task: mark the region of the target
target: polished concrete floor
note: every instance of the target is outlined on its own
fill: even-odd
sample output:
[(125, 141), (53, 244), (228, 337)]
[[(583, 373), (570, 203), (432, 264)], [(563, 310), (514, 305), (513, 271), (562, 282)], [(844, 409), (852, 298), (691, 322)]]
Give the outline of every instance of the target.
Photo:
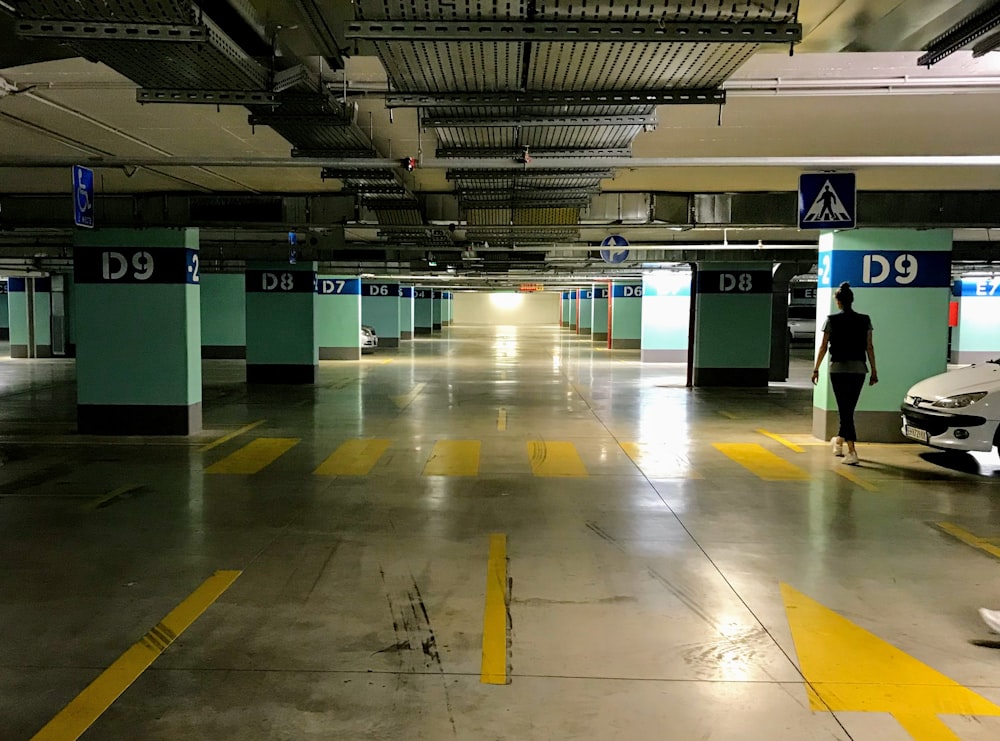
[(860, 445), (861, 467), (845, 467), (811, 436), (810, 347), (797, 350), (790, 382), (756, 390), (685, 389), (683, 365), (641, 365), (635, 351), (608, 351), (558, 328), (451, 329), (354, 362), (323, 362), (316, 387), (246, 387), (241, 361), (204, 362), (204, 433), (195, 439), (85, 438), (75, 434), (73, 361), (0, 361), (0, 739), (69, 738), (106, 739), (626, 739), (802, 741), (816, 739), (1000, 739), (1000, 644), (978, 620), (978, 605), (1000, 606), (1000, 463), (993, 455), (945, 456), (914, 445)]

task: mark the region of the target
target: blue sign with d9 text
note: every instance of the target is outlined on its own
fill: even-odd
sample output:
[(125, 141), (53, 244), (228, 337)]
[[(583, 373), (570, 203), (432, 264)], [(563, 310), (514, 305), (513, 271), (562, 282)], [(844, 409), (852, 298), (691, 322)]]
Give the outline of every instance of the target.
[(835, 287), (846, 281), (856, 288), (908, 288), (949, 287), (951, 283), (951, 253), (946, 251), (861, 251), (822, 251), (818, 257), (818, 286), (823, 287)]

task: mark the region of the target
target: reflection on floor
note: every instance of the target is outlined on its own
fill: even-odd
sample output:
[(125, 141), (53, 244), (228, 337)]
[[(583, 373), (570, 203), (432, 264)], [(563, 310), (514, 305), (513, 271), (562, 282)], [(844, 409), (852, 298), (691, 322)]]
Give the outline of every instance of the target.
[(760, 389), (686, 389), (684, 366), (640, 364), (637, 351), (610, 351), (556, 328), (451, 329), (357, 361), (322, 363), (315, 387), (245, 386), (242, 361), (204, 362), (205, 433), (193, 438), (93, 438), (76, 435), (73, 361), (0, 361), (0, 715), (3, 738), (85, 738), (506, 739), (931, 739), (996, 740), (1000, 729), (1000, 652), (975, 613), (981, 602), (1000, 607), (1000, 459), (994, 454), (955, 457), (913, 445), (859, 445), (861, 467), (842, 466), (811, 434), (810, 348), (794, 348), (790, 381)]

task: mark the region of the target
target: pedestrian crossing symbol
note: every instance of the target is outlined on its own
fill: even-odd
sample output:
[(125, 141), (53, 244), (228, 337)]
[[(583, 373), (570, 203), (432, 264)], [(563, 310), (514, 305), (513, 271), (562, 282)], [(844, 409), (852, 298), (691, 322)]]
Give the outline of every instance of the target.
[(798, 196), (800, 229), (850, 229), (856, 227), (856, 194), (854, 173), (804, 173), (800, 175)]

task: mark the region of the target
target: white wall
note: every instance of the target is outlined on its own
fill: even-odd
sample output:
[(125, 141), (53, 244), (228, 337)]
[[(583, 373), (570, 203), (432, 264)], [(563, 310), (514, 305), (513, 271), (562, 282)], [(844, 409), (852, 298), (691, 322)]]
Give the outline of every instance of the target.
[(560, 320), (561, 304), (561, 296), (560, 292), (513, 293), (469, 292), (458, 291), (454, 292), (454, 312), (453, 325), (484, 325), (493, 326), (506, 325), (527, 326), (558, 325)]

